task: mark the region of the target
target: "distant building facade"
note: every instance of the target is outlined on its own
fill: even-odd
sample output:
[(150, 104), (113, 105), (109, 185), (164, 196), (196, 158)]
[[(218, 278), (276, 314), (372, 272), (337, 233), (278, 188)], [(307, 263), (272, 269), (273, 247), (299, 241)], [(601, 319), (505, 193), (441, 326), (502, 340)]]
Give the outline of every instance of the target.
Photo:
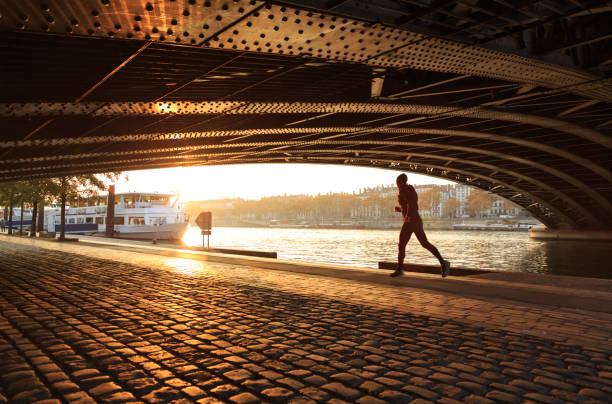
[[(245, 221), (286, 221), (310, 224), (336, 222), (378, 223), (395, 222), (399, 214), (393, 210), (397, 203), (397, 186), (380, 186), (365, 188), (351, 194), (344, 193), (317, 195), (295, 195), (266, 197), (259, 200), (228, 199), (222, 200), (194, 202), (189, 206), (190, 214), (197, 215), (198, 211), (209, 210), (214, 212), (215, 217), (236, 218)], [(488, 194), (486, 203), (480, 205), (487, 208), (476, 212), (469, 208), (471, 194), (475, 192), (475, 188), (460, 184), (441, 185), (428, 184), (414, 186), (419, 198), (419, 212), (423, 218), (465, 218), (469, 217), (488, 218), (510, 218), (528, 216), (526, 211), (506, 200), (492, 198)], [(452, 199), (454, 204), (446, 206)]]
[[(426, 184), (413, 186), (419, 197), (419, 211), (421, 216), (435, 218), (449, 216), (444, 207), (449, 199), (457, 199), (458, 205), (453, 216), (459, 218), (472, 216), (485, 217), (497, 217), (502, 216), (515, 217), (528, 215), (525, 210), (507, 201), (499, 199), (492, 201), (489, 209), (476, 212), (469, 212), (469, 197), (475, 188), (462, 184), (449, 184), (443, 185)], [(396, 202), (397, 190), (396, 186), (380, 186), (361, 190), (356, 196), (361, 201), (373, 200), (375, 195), (384, 201), (385, 206), (373, 205), (360, 205), (351, 209), (351, 218), (374, 219), (382, 219), (395, 215), (392, 209), (387, 209), (388, 202), (392, 200), (395, 206)], [(436, 194), (436, 200), (430, 203), (426, 196), (427, 192)]]

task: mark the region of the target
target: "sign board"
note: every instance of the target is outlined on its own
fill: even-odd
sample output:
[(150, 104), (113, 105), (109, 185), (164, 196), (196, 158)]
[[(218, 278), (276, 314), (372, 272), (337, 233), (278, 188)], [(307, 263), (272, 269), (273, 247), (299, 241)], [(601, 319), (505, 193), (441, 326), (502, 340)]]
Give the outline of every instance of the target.
[(196, 224), (200, 227), (200, 229), (204, 231), (207, 230), (209, 231), (212, 227), (212, 212), (201, 212), (197, 217), (195, 220)]

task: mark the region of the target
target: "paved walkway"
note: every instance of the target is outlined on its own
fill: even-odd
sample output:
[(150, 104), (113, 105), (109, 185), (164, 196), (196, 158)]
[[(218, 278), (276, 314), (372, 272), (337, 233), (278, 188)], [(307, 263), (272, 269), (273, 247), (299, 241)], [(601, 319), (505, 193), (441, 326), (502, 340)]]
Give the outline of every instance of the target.
[(326, 402), (330, 403), (429, 402), (447, 403), (534, 402), (612, 402), (611, 314), (464, 297), (406, 287), (288, 272), (70, 244), (2, 237), (0, 241), (0, 402), (172, 402)]

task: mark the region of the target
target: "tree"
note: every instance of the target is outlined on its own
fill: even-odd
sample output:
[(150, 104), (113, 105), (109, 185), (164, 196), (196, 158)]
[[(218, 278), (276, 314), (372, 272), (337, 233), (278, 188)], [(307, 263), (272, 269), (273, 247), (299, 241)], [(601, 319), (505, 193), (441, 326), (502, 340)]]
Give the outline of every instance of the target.
[(20, 214), (19, 235), (23, 234), (25, 208), (29, 205), (33, 208), (32, 213), (31, 236), (35, 236), (36, 230), (36, 219), (38, 203), (46, 192), (46, 185), (50, 181), (45, 179), (35, 179), (37, 180), (23, 181), (3, 184), (1, 193), (5, 195), (3, 203), (8, 203), (9, 207), (9, 223), (8, 234), (12, 234), (13, 208), (15, 202), (19, 202), (21, 211)]
[(421, 211), (425, 210), (429, 210), (429, 208), (431, 205), (431, 199), (432, 201), (431, 194), (431, 190), (427, 190), (427, 191), (421, 193), (418, 197), (418, 202), (419, 206), (421, 209)]
[[(31, 202), (32, 208), (32, 219), (30, 237), (35, 237), (37, 232), (37, 227), (38, 222), (37, 219), (38, 209), (40, 206), (40, 215), (44, 222), (44, 203), (51, 195), (54, 189), (53, 182), (49, 179), (43, 178), (45, 179), (35, 179), (25, 182), (24, 187), (24, 196)], [(42, 227), (38, 230), (42, 230)]]
[(443, 212), (445, 216), (451, 218), (455, 218), (456, 216), (456, 211), (460, 208), (461, 204), (459, 200), (455, 198), (449, 198), (444, 204), (443, 208)]
[[(25, 200), (27, 196), (27, 186), (26, 182), (22, 181), (14, 182), (15, 192), (14, 194), (15, 200), (20, 202), (20, 212), (19, 235), (23, 235), (24, 216), (25, 204)], [(9, 233), (12, 234), (12, 231)]]
[(434, 212), (438, 210), (437, 209), (440, 203), (441, 195), (439, 190), (435, 188), (432, 188), (420, 194), (418, 198), (419, 200), (419, 204), (420, 208), (430, 211), (432, 216), (434, 216)]
[(14, 205), (17, 200), (19, 192), (18, 184), (14, 182), (9, 183), (4, 183), (0, 184), (0, 201), (4, 206), (8, 206), (8, 227), (7, 231), (10, 236), (13, 232), (12, 231), (13, 209)]
[(480, 190), (474, 190), (467, 196), (468, 204), (468, 209), (476, 215), (482, 217), (483, 212), (491, 208), (492, 200), (491, 196), (487, 192)]
[(107, 185), (104, 179), (112, 180), (116, 179), (120, 173), (105, 173), (99, 174), (102, 178), (94, 174), (83, 175), (67, 177), (68, 176), (53, 179), (53, 188), (57, 197), (58, 195), (61, 206), (61, 210), (60, 233), (59, 240), (65, 240), (65, 223), (66, 205), (67, 201), (76, 199), (82, 196), (90, 197), (96, 192), (107, 189)]

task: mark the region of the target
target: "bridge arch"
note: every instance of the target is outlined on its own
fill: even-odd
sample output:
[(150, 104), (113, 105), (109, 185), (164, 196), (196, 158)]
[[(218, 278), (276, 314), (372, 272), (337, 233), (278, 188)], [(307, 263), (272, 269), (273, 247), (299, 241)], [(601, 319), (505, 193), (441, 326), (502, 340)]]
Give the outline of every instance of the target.
[[(167, 148), (144, 149), (130, 152), (123, 151), (99, 153), (89, 153), (70, 155), (40, 156), (36, 161), (56, 161), (71, 158), (89, 158), (119, 156), (159, 153), (185, 152), (190, 150), (221, 149), (243, 147), (269, 147), (274, 150), (295, 146), (331, 145), (336, 146), (354, 145), (377, 146), (383, 145), (427, 147), (442, 150), (456, 150), (496, 157), (506, 160), (515, 161), (541, 170), (556, 176), (575, 186), (579, 189), (599, 202), (608, 209), (606, 200), (577, 179), (563, 172), (523, 158), (483, 149), (429, 142), (414, 142), (379, 140), (325, 140), (303, 141), (290, 141), (247, 143), (229, 143), (214, 145), (184, 146), (178, 146)], [(579, 203), (571, 202), (572, 206), (579, 209), (594, 225), (597, 221), (585, 208), (579, 208)], [(492, 171), (507, 171), (503, 166), (488, 165)], [(556, 195), (560, 196), (566, 201), (572, 199), (560, 192), (555, 192)], [(550, 191), (551, 187), (543, 186), (543, 182), (536, 182), (540, 186)], [(396, 155), (401, 153), (389, 151), (388, 155)], [(6, 160), (5, 163), (10, 164), (16, 161)], [(468, 162), (462, 159), (454, 158), (458, 161)], [(397, 130), (393, 133), (401, 133), (401, 130)], [(345, 152), (342, 148), (336, 152)], [(366, 154), (369, 150), (362, 149)], [(309, 150), (313, 152), (317, 150)]]
[[(515, 199), (546, 219), (549, 227), (567, 226), (578, 229), (612, 229), (612, 83), (605, 52), (612, 44), (609, 36), (599, 34), (596, 27), (612, 25), (612, 13), (596, 13), (579, 2), (552, 1), (556, 14), (534, 2), (517, 5), (494, 3), (463, 7), (473, 24), (463, 24), (451, 32), (430, 2), (398, 2), (394, 8), (378, 7), (397, 0), (372, 0), (368, 15), (347, 1), (329, 11), (320, 1), (227, 3), (223, 15), (209, 11), (223, 8), (224, 0), (211, 0), (211, 7), (194, 7), (186, 0), (150, 3), (139, 0), (112, 1), (102, 7), (98, 0), (48, 0), (44, 11), (36, 0), (8, 0), (0, 4), (0, 56), (6, 67), (0, 98), (0, 181), (91, 170), (123, 170), (144, 167), (272, 161), (310, 161), (398, 167), (411, 172), (428, 166), (429, 173), (477, 184), (503, 197), (522, 194)], [(556, 48), (540, 33), (551, 32), (551, 21), (570, 20), (580, 41)], [(510, 27), (502, 19), (482, 17), (511, 14), (520, 24)], [(507, 39), (525, 35), (533, 39), (524, 47)], [(540, 16), (536, 21), (521, 21), (524, 12)], [(604, 10), (605, 0), (594, 0), (589, 6)]]
[[(489, 188), (483, 187), (472, 181), (462, 181), (465, 183), (491, 192), (491, 188), (502, 186), (528, 196), (530, 200), (520, 205), (528, 209), (533, 201), (545, 207), (557, 215), (561, 223), (553, 226), (546, 214), (532, 212), (537, 218), (553, 227), (564, 227), (568, 224), (576, 226), (577, 222), (558, 208), (524, 188), (519, 187), (511, 183), (473, 171), (429, 163), (418, 162), (417, 166), (436, 168), (443, 171), (458, 173), (474, 178), (482, 178), (491, 184)], [(167, 155), (159, 158), (151, 157), (132, 158), (93, 163), (60, 164), (31, 168), (4, 171), (4, 173), (18, 174), (19, 171), (25, 171), (32, 175), (40, 175), (50, 170), (68, 169), (83, 166), (94, 166), (99, 170), (105, 170), (106, 166), (116, 164), (141, 164), (148, 161), (181, 160), (185, 157)], [(288, 157), (260, 157), (275, 151), (254, 151), (252, 152), (230, 152), (195, 154), (189, 155), (189, 162), (194, 163), (193, 159), (202, 159), (199, 163), (208, 163), (221, 164), (241, 155), (240, 160), (233, 161), (241, 163), (274, 161), (278, 159), (283, 162), (288, 162)], [(562, 192), (558, 190), (532, 178), (516, 172), (506, 172), (519, 181), (537, 186), (565, 202), (567, 206), (578, 212), (594, 226), (598, 228), (602, 226), (602, 222), (577, 202)], [(374, 155), (375, 161), (391, 164), (397, 170), (415, 171), (412, 167), (414, 163), (406, 161), (406, 154), (399, 152), (386, 152), (364, 149), (342, 149), (343, 153), (362, 155)], [(284, 149), (284, 153), (293, 155), (292, 162), (302, 161), (309, 162), (320, 160), (330, 161), (335, 164), (347, 160), (347, 156), (338, 156), (318, 157), (311, 154), (326, 153), (338, 153), (337, 149), (317, 149), (309, 150), (305, 153), (301, 150)], [(497, 167), (475, 161), (456, 159), (455, 161), (478, 167), (482, 167), (496, 171)], [(448, 157), (429, 154), (411, 153), (407, 156), (416, 156), (448, 162)], [(361, 162), (361, 166), (371, 166), (372, 158), (362, 158), (349, 156), (350, 161)], [(437, 175), (441, 178), (462, 182), (461, 178)], [(61, 160), (62, 156), (55, 156), (45, 160)], [(244, 154), (260, 156), (257, 158), (244, 158)], [(117, 156), (128, 156), (130, 152), (120, 152)], [(396, 156), (399, 158), (390, 160), (383, 157)], [(155, 149), (155, 153), (163, 153), (163, 149)], [(138, 165), (132, 169), (138, 169), (143, 167)], [(426, 175), (436, 176), (433, 172)]]
[[(513, 185), (496, 179), (493, 183), (498, 184), (527, 196), (533, 201), (557, 215), (557, 220), (550, 219), (550, 212), (534, 210), (533, 204), (525, 206), (538, 220), (552, 228), (563, 228), (579, 224), (564, 212), (538, 197)], [(42, 167), (38, 170), (28, 170), (31, 178), (43, 177), (47, 176), (50, 170), (59, 170), (56, 175), (64, 175), (99, 172), (104, 169), (104, 165), (130, 162), (135, 163), (133, 159), (127, 160), (116, 160), (98, 164), (90, 163), (85, 164), (85, 168), (81, 165), (67, 164)], [(472, 172), (459, 169), (448, 169), (447, 166), (418, 163), (418, 167), (433, 168), (489, 181), (494, 179), (480, 175)], [(294, 163), (310, 164), (320, 162), (324, 164), (346, 165), (343, 158), (310, 156), (302, 161), (294, 161)], [(258, 157), (260, 158), (244, 159), (239, 164), (287, 163), (287, 157)], [(158, 159), (154, 160), (143, 158), (136, 161), (137, 165), (132, 168), (136, 169), (151, 169), (165, 167)], [(401, 167), (403, 171), (416, 173), (449, 180), (447, 175), (437, 175), (430, 172), (424, 173), (409, 166)], [(371, 159), (356, 158), (352, 160), (351, 165), (363, 167), (372, 167)], [(478, 183), (455, 177), (453, 181), (479, 188), (486, 191), (491, 190)], [(398, 170), (399, 166), (376, 166), (380, 169)], [(392, 164), (400, 164), (395, 160), (378, 159), (377, 161)], [(201, 162), (207, 162), (210, 154), (195, 156), (207, 158)], [(228, 164), (229, 159), (216, 162), (216, 164)], [(233, 153), (219, 153), (225, 157), (233, 155)], [(503, 198), (516, 202), (510, 198), (499, 195)], [(171, 156), (166, 159), (175, 159)], [(90, 169), (86, 166), (95, 166)]]

